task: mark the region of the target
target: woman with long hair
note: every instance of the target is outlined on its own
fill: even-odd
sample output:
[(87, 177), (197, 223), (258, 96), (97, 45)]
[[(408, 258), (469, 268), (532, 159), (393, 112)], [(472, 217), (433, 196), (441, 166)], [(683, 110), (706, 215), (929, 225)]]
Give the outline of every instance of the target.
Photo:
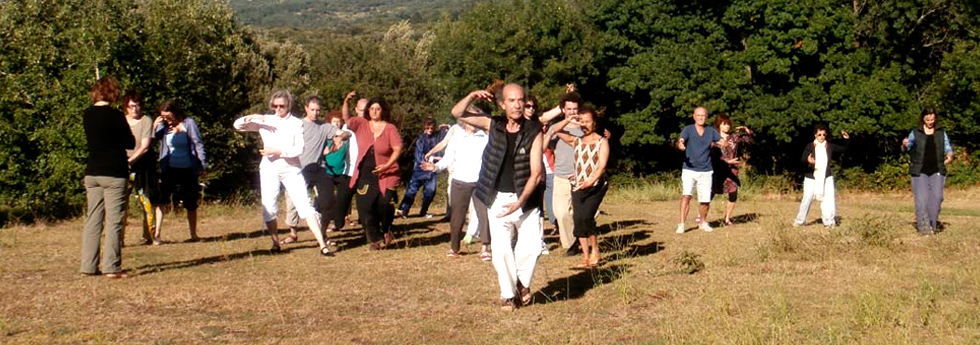
[[(555, 133), (562, 140), (574, 147), (575, 163), (575, 170), (572, 191), (572, 211), (574, 226), (574, 235), (579, 241), (583, 256), (582, 262), (574, 267), (581, 269), (590, 268), (599, 264), (600, 256), (597, 240), (597, 230), (595, 216), (602, 201), (608, 189), (608, 184), (605, 177), (605, 171), (609, 155), (609, 143), (603, 136), (597, 133), (597, 112), (591, 106), (583, 105), (578, 108), (577, 115), (570, 116), (555, 125)], [(583, 136), (577, 137), (562, 131), (566, 125), (574, 122), (581, 129)]]
[(345, 116), (344, 120), (350, 130), (354, 132), (359, 150), (354, 174), (350, 186), (354, 189), (357, 196), (357, 209), (371, 250), (381, 249), (382, 239), (385, 247), (393, 241), (392, 226), (397, 198), (396, 188), (400, 182), (399, 167), (397, 161), (401, 154), (403, 146), (401, 138), (396, 127), (390, 123), (390, 108), (383, 98), (377, 97), (369, 99), (363, 116), (357, 117)]
[(159, 141), (160, 185), (160, 196), (155, 202), (156, 232), (153, 244), (158, 245), (163, 243), (162, 236), (163, 217), (171, 205), (175, 205), (179, 202), (185, 210), (191, 242), (200, 240), (197, 234), (197, 212), (200, 193), (199, 177), (205, 175), (207, 164), (204, 146), (199, 127), (194, 119), (187, 115), (183, 108), (174, 100), (165, 100), (158, 109), (159, 116), (154, 120), (155, 133), (154, 138)]
[(910, 164), (909, 171), (915, 204), (916, 226), (918, 233), (922, 235), (932, 235), (940, 224), (938, 219), (943, 199), (946, 167), (953, 160), (953, 149), (944, 127), (938, 125), (937, 112), (931, 108), (926, 108), (921, 113), (919, 126), (912, 130), (908, 137), (903, 139), (902, 150), (910, 154)]
[[(84, 179), (87, 201), (86, 219), (81, 240), (80, 273), (88, 275), (99, 275), (99, 260), (101, 255), (101, 272), (110, 278), (122, 278), (127, 276), (122, 270), (121, 249), (121, 240), (127, 204), (127, 186), (128, 168), (126, 150), (135, 148), (135, 140), (129, 128), (124, 114), (110, 105), (120, 96), (118, 82), (114, 77), (104, 76), (97, 81), (89, 93), (93, 105), (83, 111), (82, 122), (86, 138), (88, 155)], [(103, 245), (103, 231), (105, 236)]]

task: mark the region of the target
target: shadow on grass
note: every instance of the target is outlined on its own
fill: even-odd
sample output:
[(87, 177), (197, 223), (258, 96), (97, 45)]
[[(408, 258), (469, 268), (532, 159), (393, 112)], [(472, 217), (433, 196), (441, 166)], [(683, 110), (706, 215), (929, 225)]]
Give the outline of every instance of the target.
[(189, 260), (164, 263), (152, 264), (137, 267), (132, 271), (137, 275), (145, 275), (163, 272), (176, 269), (181, 269), (222, 262), (228, 262), (251, 257), (278, 255), (283, 255), (297, 249), (318, 248), (317, 244), (300, 246), (295, 245), (283, 246), (281, 254), (273, 254), (267, 249), (257, 249), (246, 252), (224, 255), (219, 255)]
[[(732, 224), (734, 225), (753, 222), (759, 219), (760, 215), (757, 213), (749, 213), (731, 217)], [(714, 221), (709, 222), (709, 226), (714, 227), (720, 227), (724, 226), (724, 219), (719, 219)]]
[(619, 264), (615, 265), (607, 266), (582, 271), (570, 276), (556, 279), (549, 282), (536, 293), (534, 297), (544, 297), (535, 299), (535, 304), (547, 304), (557, 302), (572, 300), (582, 297), (588, 291), (604, 284), (608, 284), (628, 273), (631, 264)]
[(632, 232), (620, 234), (613, 236), (604, 236), (599, 238), (600, 250), (604, 257), (616, 260), (626, 257), (635, 257), (651, 255), (664, 250), (663, 242), (656, 241), (645, 244), (636, 244), (650, 238), (649, 230), (638, 230)]
[(630, 220), (621, 220), (608, 223), (602, 225), (597, 228), (597, 234), (601, 235), (618, 230), (632, 227), (638, 225), (651, 225), (653, 224), (645, 220), (639, 219), (634, 219)]

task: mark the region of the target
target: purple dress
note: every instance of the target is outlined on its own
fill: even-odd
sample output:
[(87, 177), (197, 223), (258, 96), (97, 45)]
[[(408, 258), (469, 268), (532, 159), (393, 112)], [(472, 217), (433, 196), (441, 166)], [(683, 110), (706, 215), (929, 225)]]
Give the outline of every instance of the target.
[(740, 185), (739, 174), (739, 166), (728, 164), (727, 161), (738, 157), (738, 148), (742, 145), (750, 144), (753, 138), (752, 134), (739, 132), (735, 132), (728, 136), (727, 144), (722, 148), (712, 148), (713, 173), (713, 186), (712, 190), (714, 194), (727, 194), (737, 192)]

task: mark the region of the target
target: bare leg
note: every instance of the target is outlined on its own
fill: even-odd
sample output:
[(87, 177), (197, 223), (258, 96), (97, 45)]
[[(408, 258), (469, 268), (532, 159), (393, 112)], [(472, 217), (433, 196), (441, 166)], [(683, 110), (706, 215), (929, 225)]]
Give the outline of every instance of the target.
[(590, 262), (589, 260), (590, 265), (598, 265), (600, 258), (599, 249), (597, 243), (597, 236), (594, 234), (588, 236), (588, 242), (590, 242), (591, 249)]
[(736, 202), (728, 202), (726, 206), (725, 219), (726, 223), (730, 223), (732, 214), (735, 207)]
[(590, 258), (589, 241), (588, 237), (582, 237), (578, 238), (579, 242), (582, 252), (582, 257), (583, 255), (582, 262), (576, 267), (581, 268), (588, 267)]
[(699, 212), (700, 217), (702, 221), (703, 222), (707, 222), (707, 214), (709, 209), (710, 203), (700, 203)]
[(267, 222), (266, 223), (266, 228), (269, 233), (270, 233), (273, 244), (273, 247), (277, 247), (279, 243), (278, 234), (277, 221), (278, 220), (274, 219)]
[(197, 233), (197, 210), (189, 210), (185, 213), (187, 213), (187, 219), (190, 236), (190, 240), (195, 241), (199, 240)]
[(689, 209), (691, 197), (692, 196), (686, 195), (681, 197), (680, 204), (680, 211), (678, 223), (683, 223), (685, 222), (689, 212)]
[(156, 224), (155, 225), (156, 231), (154, 239), (154, 244), (162, 244), (162, 229), (163, 219), (165, 214), (167, 210), (167, 206), (158, 206), (160, 205), (154, 207), (155, 219)]

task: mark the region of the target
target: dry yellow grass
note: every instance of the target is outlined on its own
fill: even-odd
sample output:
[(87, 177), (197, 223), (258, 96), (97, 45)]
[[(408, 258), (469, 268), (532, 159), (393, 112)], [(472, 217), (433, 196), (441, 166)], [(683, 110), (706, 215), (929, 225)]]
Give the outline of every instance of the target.
[[(468, 254), (455, 260), (444, 257), (448, 244), (447, 224), (416, 218), (397, 222), (404, 229), (393, 250), (368, 252), (359, 230), (330, 234), (341, 246), (336, 258), (320, 258), (311, 234), (306, 232), (281, 255), (268, 256), (269, 238), (261, 233), (259, 208), (204, 205), (199, 232), (208, 242), (139, 246), (136, 218), (131, 218), (123, 264), (132, 276), (119, 281), (77, 274), (81, 220), (0, 230), (0, 344), (148, 343), (153, 344), (215, 343), (452, 344), (726, 343), (735, 344), (923, 344), (980, 343), (980, 210), (976, 191), (954, 191), (947, 194), (942, 217), (949, 229), (938, 236), (918, 237), (913, 233), (910, 194), (870, 195), (842, 193), (839, 203), (842, 226), (832, 230), (816, 225), (800, 228), (789, 227), (797, 205), (791, 198), (759, 198), (740, 204), (736, 212), (749, 221), (708, 233), (674, 234), (677, 200), (639, 204), (612, 197), (598, 223), (608, 231), (600, 237), (605, 256), (602, 268), (586, 272), (570, 270), (580, 258), (562, 256), (558, 248), (540, 259), (534, 283), (535, 304), (511, 313), (493, 307), (498, 292), (492, 266), (477, 259), (475, 245), (463, 249)], [(181, 241), (187, 237), (184, 221), (168, 217), (165, 239)], [(700, 260), (705, 268), (693, 274), (682, 273), (684, 263)], [(717, 219), (722, 205), (716, 202), (710, 218)]]

